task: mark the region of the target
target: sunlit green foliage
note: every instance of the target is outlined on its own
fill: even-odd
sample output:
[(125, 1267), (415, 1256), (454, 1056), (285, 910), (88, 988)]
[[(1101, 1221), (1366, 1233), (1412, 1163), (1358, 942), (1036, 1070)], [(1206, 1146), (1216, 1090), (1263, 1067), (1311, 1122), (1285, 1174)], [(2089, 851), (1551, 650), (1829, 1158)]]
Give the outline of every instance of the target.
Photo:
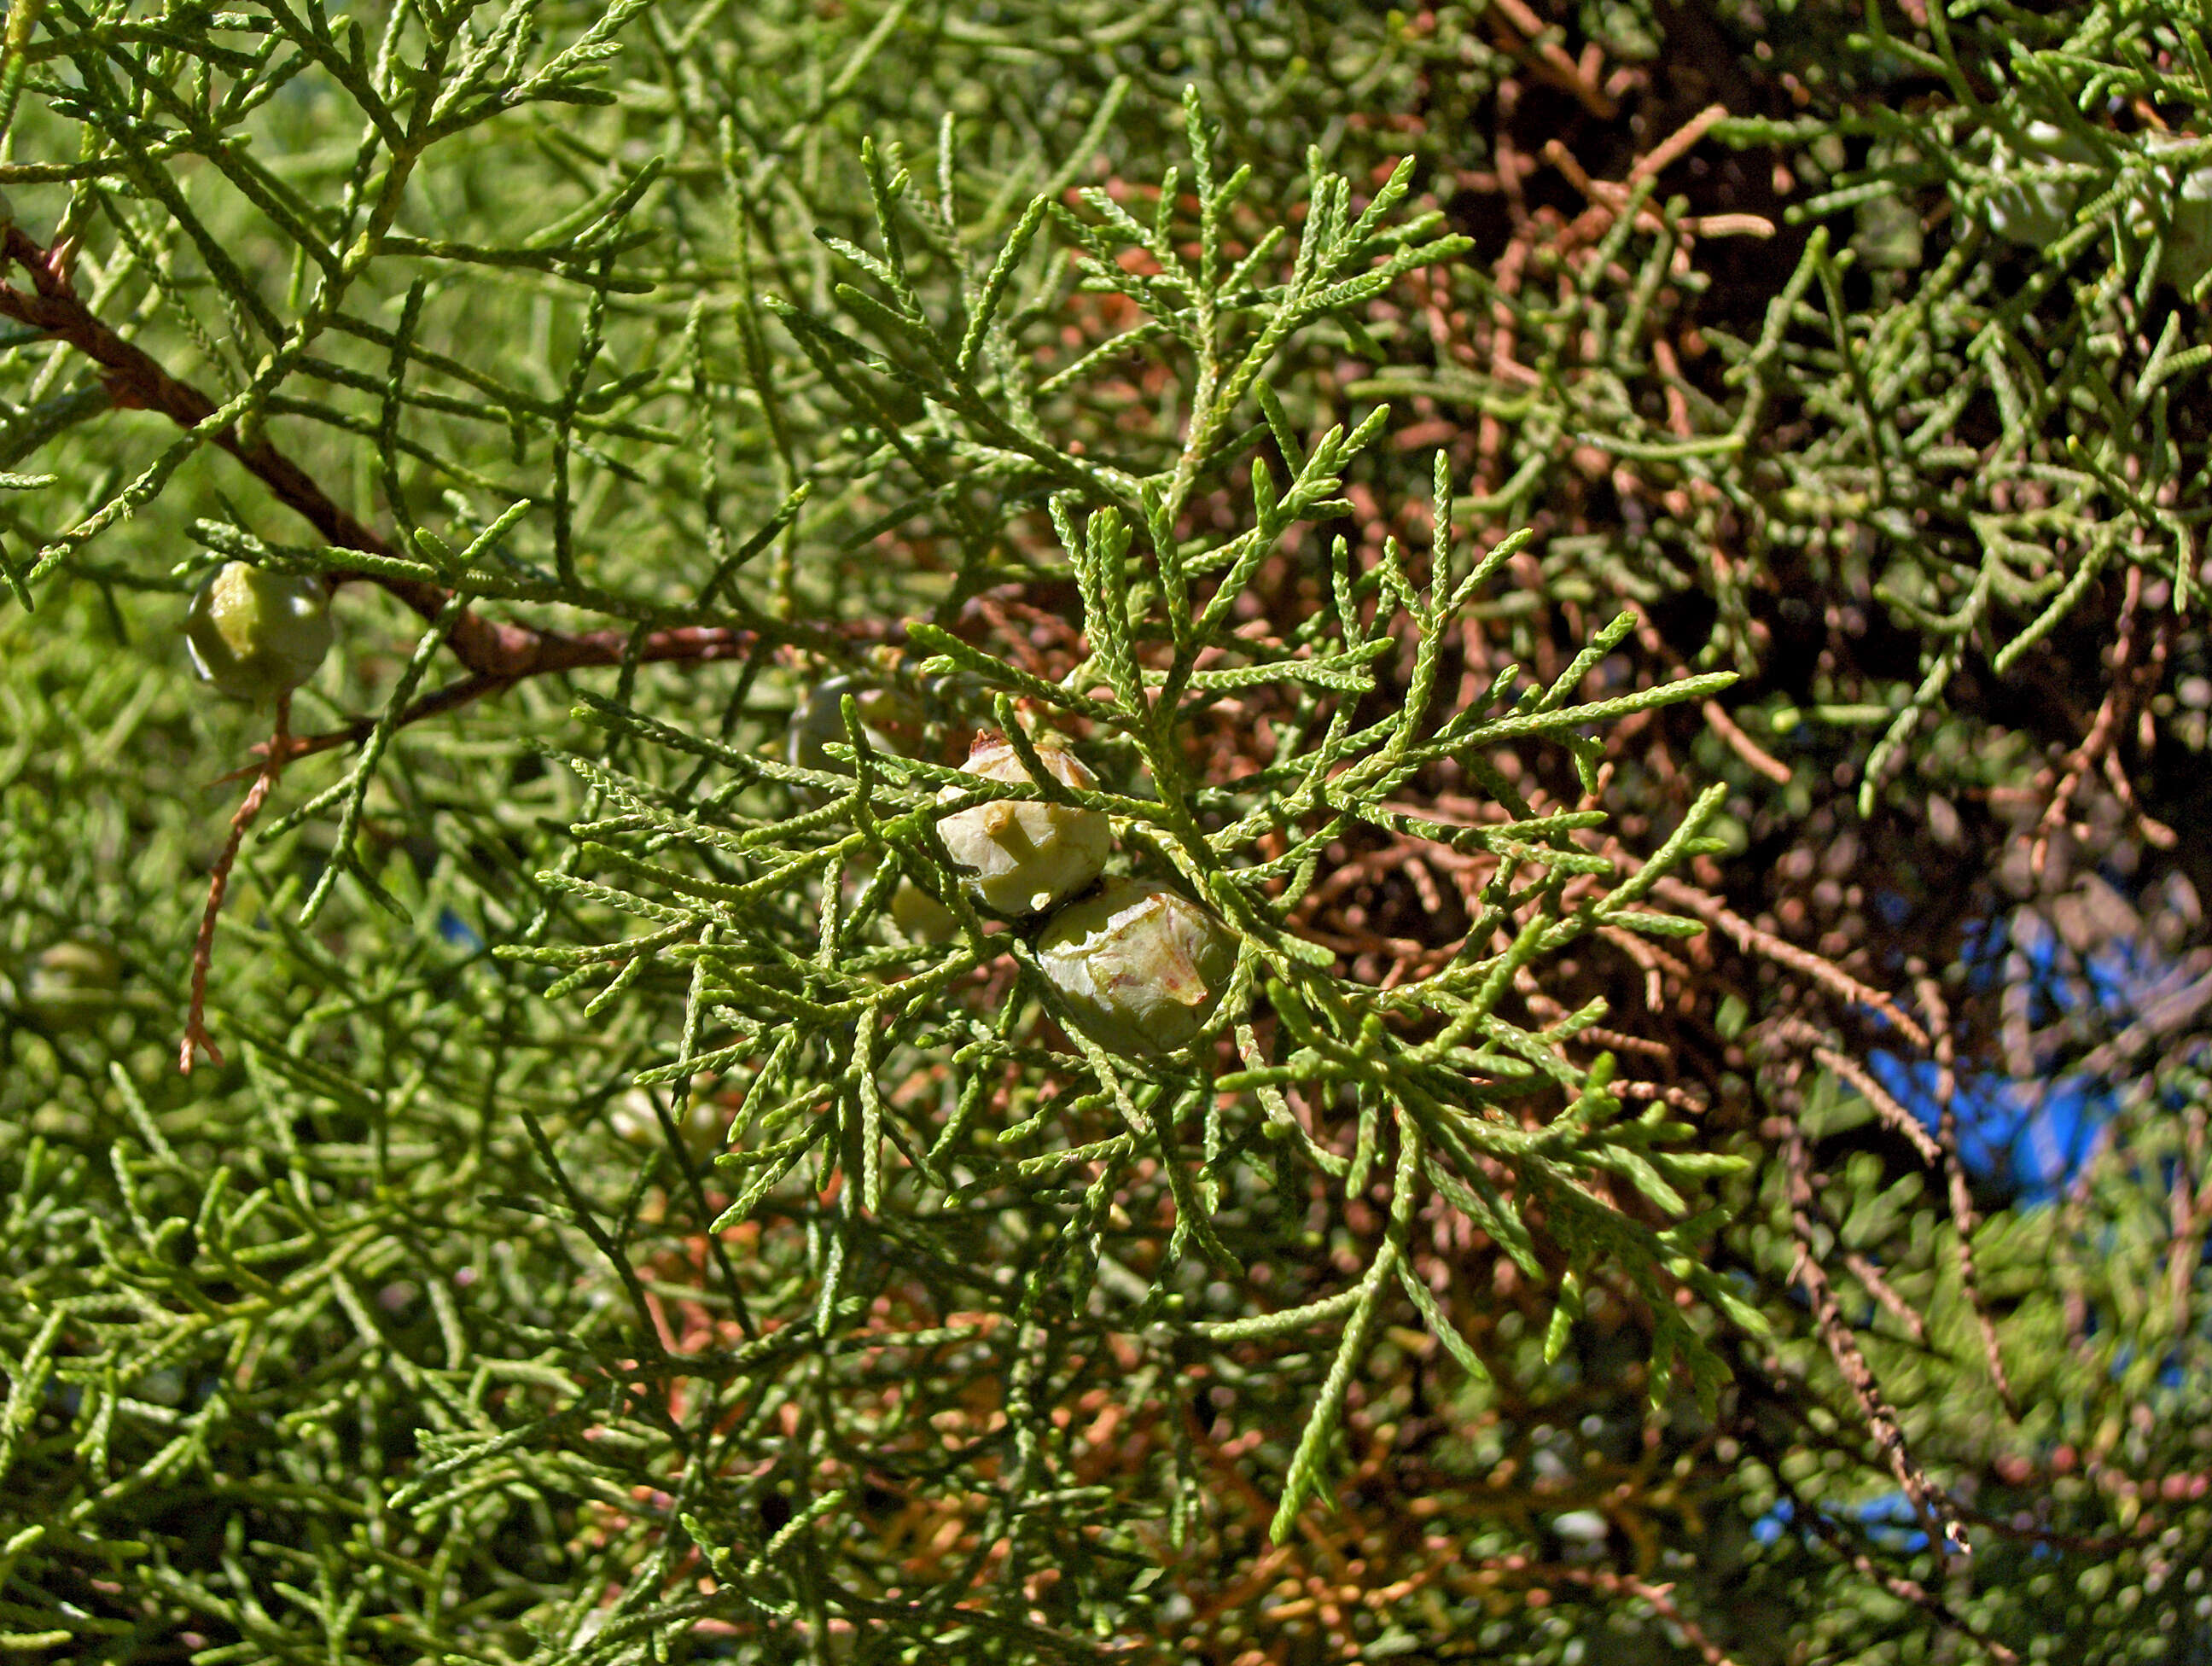
[[(1982, 1187), (1867, 1074), (1869, 1051), (1984, 1042), (1954, 938), (1883, 945), (1872, 894), (1801, 945), (1775, 899), (1886, 836), (2043, 868), (2046, 845), (2203, 854), (2152, 763), (2203, 752), (2202, 304), (2212, 190), (2194, 193), (2212, 58), (2179, 7), (1750, 8), (1021, 3), (240, 4), (17, 3), (0, 72), (11, 206), (0, 397), (0, 1647), (28, 1660), (304, 1661), (1659, 1659), (2191, 1658), (2208, 1635), (2204, 1070), (2193, 1006), (2133, 1044), (2072, 1019), (2120, 1109), (2070, 1193), (2040, 1203)], [(937, 829), (977, 806), (1038, 798), (1109, 818), (1111, 874), (1168, 883), (1224, 922), (1236, 967), (1192, 1046), (1111, 1052), (1085, 1036), (1036, 962), (1045, 922), (978, 909)], [(331, 580), (338, 644), (289, 708), (299, 756), (245, 843), (214, 939), (207, 1020), (226, 1061), (176, 1072), (202, 901), (272, 713), (211, 698), (185, 662), (185, 598), (227, 560)], [(957, 767), (978, 731), (1073, 747), (1096, 786), (988, 784)], [(67, 945), (120, 964), (112, 1003), (53, 1000)], [(2084, 709), (2048, 760), (2014, 708), (2046, 682)], [(836, 739), (786, 734), (831, 678), (848, 692)], [(2155, 1001), (2205, 975), (2188, 921)]]

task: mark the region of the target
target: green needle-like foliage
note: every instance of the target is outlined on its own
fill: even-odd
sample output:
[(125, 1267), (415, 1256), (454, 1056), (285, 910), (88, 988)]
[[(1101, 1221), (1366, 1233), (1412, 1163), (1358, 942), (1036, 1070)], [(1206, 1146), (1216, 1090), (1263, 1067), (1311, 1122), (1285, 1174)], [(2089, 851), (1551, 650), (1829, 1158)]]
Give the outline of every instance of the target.
[[(1556, 1663), (2197, 1659), (2210, 1638), (2205, 1108), (2207, 734), (2202, 307), (2212, 282), (2212, 64), (2201, 18), (2171, 1), (1748, 6), (884, 1), (16, 1), (0, 49), (0, 1654), (32, 1662), (478, 1663), (1506, 1660)], [(1234, 945), (1186, 1045), (1103, 1047), (1042, 961), (1053, 916), (985, 908), (946, 826), (1039, 805), (1104, 818), (1116, 880), (1172, 888)], [(191, 678), (180, 626), (193, 590), (234, 560), (327, 584), (337, 645), (282, 708), (231, 704)], [(1974, 1107), (2030, 1103), (2054, 1081), (2100, 1108), (2094, 1147), (2045, 1195), (1980, 1164)], [(981, 735), (1012, 745), (1028, 781), (960, 768)]]
[[(1583, 675), (1633, 623), (1625, 614), (1548, 686), (1501, 675), (1485, 705), (1435, 712), (1436, 660), (1458, 616), (1524, 540), (1474, 554), (1454, 549), (1449, 479), (1437, 459), (1433, 544), (1417, 565), (1391, 540), (1381, 565), (1355, 575), (1343, 538), (1329, 552), (1332, 599), (1289, 641), (1236, 629), (1247, 586), (1295, 526), (1345, 511), (1339, 486), (1388, 413), (1285, 448), (1296, 474), (1279, 487), (1255, 447), (1273, 429), (1231, 418), (1294, 333), (1464, 246), (1389, 223), (1409, 166), (1354, 220), (1345, 181), (1315, 172), (1304, 236), (1285, 282), (1260, 288), (1216, 254), (1243, 177), (1215, 182), (1196, 94), (1189, 101), (1197, 259), (1184, 258), (1171, 220), (1148, 229), (1097, 192), (1085, 199), (1105, 223), (1063, 216), (1086, 286), (1126, 296), (1158, 327), (1136, 326), (1188, 382), (1185, 445), (1146, 473), (1063, 453), (1002, 412), (1034, 410), (1036, 392), (991, 302), (1029, 260), (1052, 271), (1037, 202), (975, 285), (975, 310), (933, 325), (929, 284), (902, 252), (950, 228), (902, 210), (908, 181), (868, 158), (881, 253), (837, 246), (878, 287), (835, 289), (855, 328), (781, 308), (827, 384), (848, 402), (870, 459), (937, 504), (962, 559), (951, 598), (969, 592), (1042, 498), (1079, 602), (1086, 655), (1051, 681), (919, 620), (907, 630), (922, 675), (947, 675), (966, 713), (1082, 733), (1102, 772), (1097, 789), (982, 783), (944, 765), (876, 751), (853, 725), (849, 778), (800, 769), (594, 697), (579, 714), (668, 760), (659, 779), (570, 759), (593, 798), (572, 862), (538, 882), (610, 920), (605, 936), (500, 951), (515, 960), (611, 976), (585, 1011), (602, 1015), (660, 965), (688, 970), (689, 992), (671, 1057), (637, 1079), (678, 1085), (674, 1116), (703, 1070), (735, 1106), (719, 1168), (734, 1196), (713, 1223), (726, 1231), (781, 1195), (831, 1199), (809, 1220), (811, 1321), (826, 1341), (872, 1310), (898, 1266), (959, 1223), (1011, 1214), (1052, 1231), (996, 1298), (1021, 1319), (1006, 1343), (1096, 1358), (1111, 1331), (1157, 1332), (1168, 1350), (1331, 1329), (1341, 1336), (1296, 1442), (1273, 1530), (1279, 1541), (1330, 1469), (1335, 1420), (1385, 1308), (1406, 1294), (1405, 1234), (1431, 1197), (1464, 1210), (1540, 1280), (1549, 1276), (1523, 1213), (1540, 1205), (1570, 1280), (1603, 1262), (1626, 1273), (1661, 1317), (1650, 1393), (1662, 1398), (1677, 1358), (1710, 1401), (1723, 1368), (1671, 1298), (1676, 1280), (1756, 1327), (1759, 1318), (1668, 1228), (1598, 1201), (1591, 1183), (1614, 1178), (1668, 1219), (1688, 1209), (1680, 1189), (1738, 1161), (1668, 1150), (1692, 1131), (1663, 1110), (1624, 1121), (1609, 1063), (1567, 1063), (1558, 1043), (1604, 1016), (1599, 1003), (1540, 1031), (1501, 1010), (1516, 977), (1606, 929), (1679, 937), (1697, 925), (1638, 906), (1653, 881), (1697, 852), (1719, 793), (1707, 794), (1634, 883), (1591, 885), (1613, 866), (1575, 842), (1601, 812), (1535, 816), (1491, 763), (1498, 747), (1542, 737), (1588, 760), (1591, 726), (1713, 692), (1734, 679), (1722, 672), (1594, 703), (1573, 700)], [(1167, 1060), (1117, 1057), (1079, 1037), (1020, 931), (994, 930), (970, 906), (935, 825), (981, 803), (1047, 796), (1109, 816), (1129, 860), (1206, 900), (1239, 941), (1237, 972), (1208, 1028), (1237, 1053), (1203, 1043)], [(1429, 977), (1382, 993), (1339, 976), (1332, 953), (1285, 928), (1328, 843), (1358, 824), (1399, 830), (1408, 818), (1387, 806), (1423, 768), (1445, 757), (1498, 784), (1506, 820), (1434, 834), (1496, 864), (1459, 951)], [(1266, 1316), (1179, 1322), (1208, 1283), (1264, 1252), (1280, 1146), (1300, 1199), (1314, 1177), (1353, 1199), (1390, 1175), (1389, 1225), (1345, 1287)], [(1218, 785), (1195, 771), (1188, 738), (1228, 703), (1272, 714), (1276, 766)], [(1174, 531), (1194, 485), (1249, 459), (1254, 504), (1243, 529), (1191, 539)], [(945, 948), (908, 947), (883, 924), (901, 874), (943, 900), (963, 929)], [(1019, 1436), (998, 1509), (1068, 1485), (1054, 1452)], [(1414, 661), (1406, 700), (1380, 721), (1356, 721), (1376, 660), (1411, 641)], [(867, 1397), (831, 1423), (854, 1445), (875, 1436)], [(1361, 1131), (1348, 1163), (1314, 1140), (1340, 1117)], [(1142, 1285), (1139, 1300), (1099, 1282), (1109, 1256)], [(992, 1352), (991, 1368), (1018, 1383), (1023, 1354)], [(1120, 257), (1131, 243), (1160, 269), (1131, 276)], [(1107, 1202), (1164, 1236), (1114, 1229)], [(1448, 1322), (1443, 1345), (1480, 1367)], [(878, 1347), (899, 1333), (860, 1326)]]

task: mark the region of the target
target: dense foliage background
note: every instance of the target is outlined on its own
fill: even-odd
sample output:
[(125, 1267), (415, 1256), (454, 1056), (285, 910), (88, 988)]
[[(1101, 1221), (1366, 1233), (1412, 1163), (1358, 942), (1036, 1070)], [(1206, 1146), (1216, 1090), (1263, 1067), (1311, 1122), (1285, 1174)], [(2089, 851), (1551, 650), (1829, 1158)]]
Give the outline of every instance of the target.
[[(2202, 1661), (2212, 1656), (2212, 1156), (2206, 1148), (2212, 805), (2203, 307), (2212, 251), (2211, 67), (2202, 18), (2177, 2), (1456, 5), (682, 1), (15, 4), (5, 31), (0, 556), (0, 1648), (26, 1661), (1166, 1660)], [(934, 824), (973, 733), (1054, 730), (1097, 772), (1125, 870), (1171, 879), (1230, 923), (1240, 961), (1209, 1036), (1187, 1055), (1117, 1059), (1066, 1029), (1028, 943), (963, 906)], [(179, 636), (186, 596), (225, 558), (329, 576), (339, 644), (279, 728), (194, 683)], [(786, 721), (833, 674), (914, 703), (900, 749), (853, 730), (793, 763)], [(283, 764), (222, 900), (197, 1067), (179, 1073), (198, 928), (240, 799)], [(891, 921), (900, 880), (954, 904), (943, 942)], [(120, 965), (114, 994), (64, 995), (60, 945)]]

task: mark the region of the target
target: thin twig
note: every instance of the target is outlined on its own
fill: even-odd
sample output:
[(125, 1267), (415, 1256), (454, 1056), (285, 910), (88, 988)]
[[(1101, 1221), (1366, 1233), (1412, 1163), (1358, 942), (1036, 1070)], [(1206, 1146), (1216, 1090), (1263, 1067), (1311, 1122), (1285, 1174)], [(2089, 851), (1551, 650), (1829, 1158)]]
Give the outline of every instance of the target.
[(1796, 1517), (1804, 1520), (1818, 1536), (1847, 1560), (1861, 1576), (1879, 1584), (1896, 1597), (1917, 1607), (1985, 1650), (2000, 1666), (2016, 1666), (2019, 1657), (2015, 1651), (1966, 1619), (1942, 1598), (1915, 1580), (1879, 1566), (1863, 1549), (1848, 1542), (1843, 1531), (1826, 1513), (1805, 1503), (1784, 1478), (1782, 1486), (1791, 1493)]
[(1790, 767), (1759, 747), (1715, 700), (1708, 699), (1701, 705), (1701, 712), (1711, 728), (1753, 769), (1783, 785), (1789, 785), (1793, 777)]
[(2129, 567), (2110, 660), (2112, 678), (2087, 735), (2069, 755), (2051, 797), (2031, 837), (2030, 870), (2039, 879), (2044, 873), (2052, 836), (2065, 824), (2077, 795), (2093, 775), (2102, 774), (2147, 842), (2160, 848), (2172, 848), (2179, 838), (2174, 831), (2144, 812), (2136, 800), (2133, 786), (2115, 751), (2131, 706), (2142, 703), (2163, 663), (2162, 636), (2156, 640), (2148, 664), (2136, 665), (2136, 620), (2143, 587), (2142, 568)]
[(1795, 1017), (1784, 1017), (1769, 1025), (1769, 1033), (1776, 1043), (1807, 1050), (1815, 1061), (1844, 1079), (1866, 1098), (1881, 1122), (1909, 1143), (1929, 1166), (1941, 1165), (1942, 1146), (1915, 1115), (1900, 1104), (1857, 1061), (1840, 1051), (1813, 1025)]
[(189, 1075), (195, 1067), (197, 1052), (204, 1051), (210, 1062), (221, 1067), (224, 1057), (204, 1026), (205, 991), (211, 963), (214, 934), (229, 879), (245, 835), (259, 813), (282, 774), (289, 754), (287, 747), (290, 702), (289, 691), (277, 696), (274, 731), (265, 759), (231, 823), (228, 838), (211, 872), (209, 894), (196, 939), (192, 960), (187, 1024), (179, 1052), (179, 1069)]
[(1845, 1251), (1842, 1257), (1844, 1266), (1909, 1332), (1916, 1342), (1924, 1346), (1927, 1341), (1925, 1320), (1891, 1286), (1879, 1268), (1858, 1251)]
[(2207, 1120), (2202, 1103), (2191, 1106), (2184, 1116), (2185, 1160), (2177, 1163), (2168, 1204), (2173, 1231), (2167, 1267), (2169, 1301), (2175, 1335), (2184, 1334), (2188, 1328), (2192, 1285), (2203, 1262), (2203, 1245), (2208, 1214), (2212, 1214), (2206, 1198), (2195, 1186), (2193, 1177), (2203, 1173)]
[[(1736, 1438), (1766, 1462), (1790, 1510), (1790, 1521), (1807, 1526), (1864, 1578), (1880, 1584), (1898, 1598), (1919, 1607), (1942, 1625), (1984, 1647), (2001, 1666), (2016, 1666), (2018, 1654), (1967, 1620), (1942, 1598), (1913, 1580), (1878, 1566), (1854, 1540), (1863, 1529), (1842, 1524), (1808, 1499), (1790, 1479), (1779, 1447), (1758, 1417), (1740, 1417), (1734, 1426)], [(1757, 1395), (1790, 1421), (1814, 1446), (1827, 1444), (1827, 1433), (1809, 1421), (1793, 1385), (1770, 1364), (1762, 1365), (1747, 1357), (1738, 1375), (1739, 1384)]]
[[(1902, 1430), (1849, 1325), (1817, 1253), (1814, 1216), (1817, 1207), (1812, 1180), (1810, 1154), (1801, 1122), (1793, 1110), (1783, 1144), (1793, 1233), (1798, 1243), (1792, 1278), (1804, 1291), (1815, 1328), (1857, 1403), (1866, 1426), (1929, 1538), (1948, 1553), (1965, 1554), (1969, 1547), (1955, 1516), (1911, 1452)], [(1792, 1081), (1801, 1067), (1793, 1061), (1790, 1067)]]
[(1675, 1626), (1710, 1666), (1735, 1666), (1731, 1657), (1706, 1635), (1700, 1626), (1672, 1602), (1673, 1582), (1655, 1584), (1636, 1577), (1608, 1569), (1551, 1566), (1530, 1571), (1532, 1585), (1540, 1579), (1559, 1579), (1586, 1585), (1609, 1597), (1625, 1594), (1643, 1600), (1663, 1620)]
[(1662, 902), (1688, 909), (1723, 931), (1746, 951), (1795, 970), (1824, 984), (1850, 1001), (1873, 1006), (1923, 1051), (1932, 1043), (1927, 1031), (1885, 993), (1863, 983), (1832, 962), (1764, 931), (1730, 910), (1717, 898), (1692, 885), (1670, 876), (1658, 879), (1652, 892)]
[(1948, 1006), (1936, 980), (1923, 976), (1917, 980), (1917, 991), (1934, 1031), (1938, 1074), (1936, 1095), (1941, 1111), (1937, 1140), (1942, 1150), (1949, 1207), (1959, 1250), (1962, 1293), (1976, 1316), (1992, 1382), (2009, 1416), (2017, 1423), (2021, 1415), (2004, 1364), (1996, 1325), (1979, 1292), (1972, 1243), (1977, 1219), (1959, 1146), (1954, 1043)]
[[(502, 690), (521, 678), (623, 663), (633, 652), (641, 661), (706, 661), (744, 657), (759, 646), (758, 632), (741, 626), (688, 625), (648, 632), (641, 643), (628, 626), (571, 635), (498, 621), (465, 608), (450, 614), (445, 641), (470, 675), (415, 702), (398, 719), (404, 726)], [(70, 273), (73, 245), (44, 246), (16, 225), (0, 230), (0, 271), (19, 266), (31, 278), (28, 290), (0, 282), (0, 313), (76, 348), (100, 366), (109, 399), (115, 408), (154, 410), (188, 431), (200, 429), (219, 409), (204, 392), (171, 375), (155, 359), (96, 317), (75, 289)], [(366, 740), (376, 721), (363, 717), (338, 731), (295, 739), (289, 735), (289, 696), (279, 703), (276, 727), (211, 877), (210, 892), (195, 945), (188, 1023), (179, 1049), (179, 1069), (189, 1073), (200, 1051), (219, 1065), (222, 1057), (204, 1025), (204, 1000), (216, 922), (245, 831), (258, 814), (287, 762), (312, 753)], [(394, 553), (385, 539), (337, 505), (308, 474), (258, 430), (250, 438), (228, 423), (205, 435), (259, 479), (277, 500), (307, 520), (331, 545), (386, 560)], [(391, 573), (339, 569), (328, 575), (333, 586), (356, 581), (375, 584), (429, 622), (447, 618), (451, 593), (441, 586)]]

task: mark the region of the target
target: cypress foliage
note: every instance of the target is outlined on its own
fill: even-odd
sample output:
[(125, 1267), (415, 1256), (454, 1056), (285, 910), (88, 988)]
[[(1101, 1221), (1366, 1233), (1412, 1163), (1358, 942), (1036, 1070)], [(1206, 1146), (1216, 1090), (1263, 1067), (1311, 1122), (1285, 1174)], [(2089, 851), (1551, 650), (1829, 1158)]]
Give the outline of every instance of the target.
[[(1, 46), (0, 520), (0, 1647), (26, 1661), (1342, 1660), (2196, 1659), (2212, 1645), (2205, 1127), (2207, 678), (2203, 307), (2212, 274), (2212, 67), (2196, 14), (2165, 0), (2063, 6), (1299, 5), (412, 0), (374, 7), (16, 0)], [(1139, 1047), (1106, 1047), (1039, 960), (1054, 914), (995, 911), (944, 832), (972, 817), (1017, 842), (1109, 828), (1104, 879), (1172, 889), (1206, 948), (1092, 965), (1190, 1013)], [(185, 654), (187, 599), (234, 561), (329, 594), (337, 646), (304, 684), (260, 706), (213, 698)], [(1021, 770), (963, 771), (978, 736), (1002, 736)]]

